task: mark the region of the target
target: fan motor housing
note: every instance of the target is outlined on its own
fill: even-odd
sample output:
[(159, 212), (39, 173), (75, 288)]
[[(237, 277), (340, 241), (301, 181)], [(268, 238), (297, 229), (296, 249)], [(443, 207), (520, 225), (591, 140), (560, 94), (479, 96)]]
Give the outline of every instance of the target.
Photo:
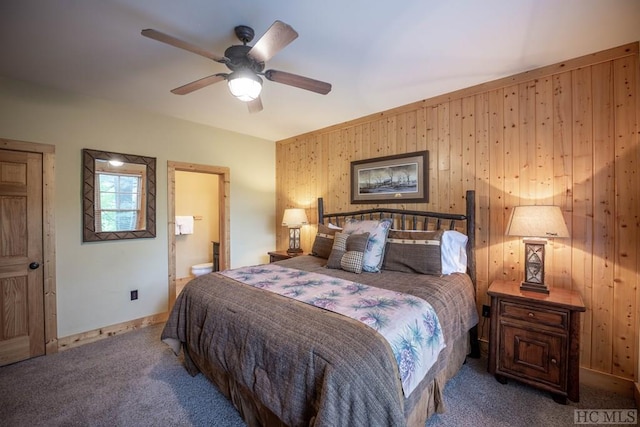
[(234, 28), (234, 31), (237, 38), (244, 44), (246, 44), (252, 41), (255, 35), (255, 34), (254, 30), (250, 27), (245, 25), (239, 25)]
[(245, 45), (233, 45), (225, 50), (224, 56), (229, 60), (225, 63), (229, 69), (233, 71), (248, 69), (256, 73), (261, 73), (265, 66), (264, 62), (259, 62), (250, 57), (248, 54), (252, 47)]

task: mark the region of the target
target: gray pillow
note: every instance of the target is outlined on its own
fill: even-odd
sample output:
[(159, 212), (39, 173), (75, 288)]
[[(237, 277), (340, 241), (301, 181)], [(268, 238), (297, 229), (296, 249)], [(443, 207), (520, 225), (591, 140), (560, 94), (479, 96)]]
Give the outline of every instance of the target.
[(395, 271), (436, 275), (442, 275), (441, 243), (444, 230), (432, 231), (407, 231), (391, 230), (388, 235), (382, 269)]
[(334, 243), (326, 267), (334, 269), (341, 269), (359, 274), (362, 272), (364, 253), (366, 248), (369, 235), (368, 233), (358, 234), (349, 234), (337, 232), (334, 237)]
[(335, 233), (339, 230), (326, 226), (323, 224), (318, 224), (318, 229), (312, 248), (311, 254), (315, 256), (327, 259), (331, 252), (333, 246)]

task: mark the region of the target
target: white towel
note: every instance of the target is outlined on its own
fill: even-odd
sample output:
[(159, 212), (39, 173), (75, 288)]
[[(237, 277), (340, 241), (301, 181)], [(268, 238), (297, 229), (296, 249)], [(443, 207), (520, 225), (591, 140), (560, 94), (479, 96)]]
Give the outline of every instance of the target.
[(193, 234), (194, 224), (194, 220), (193, 216), (175, 216), (175, 234), (178, 235)]

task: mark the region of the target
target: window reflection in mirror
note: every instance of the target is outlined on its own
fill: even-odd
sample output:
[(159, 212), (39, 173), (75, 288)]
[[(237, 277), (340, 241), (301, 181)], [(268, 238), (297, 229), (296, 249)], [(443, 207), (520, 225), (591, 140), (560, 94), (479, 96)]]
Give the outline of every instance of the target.
[(95, 159), (96, 192), (95, 205), (95, 231), (100, 232), (128, 231), (145, 229), (146, 224), (146, 209), (142, 209), (146, 204), (146, 166), (114, 160)]
[(155, 158), (85, 149), (83, 153), (83, 218), (84, 224), (83, 241), (95, 241), (155, 237)]

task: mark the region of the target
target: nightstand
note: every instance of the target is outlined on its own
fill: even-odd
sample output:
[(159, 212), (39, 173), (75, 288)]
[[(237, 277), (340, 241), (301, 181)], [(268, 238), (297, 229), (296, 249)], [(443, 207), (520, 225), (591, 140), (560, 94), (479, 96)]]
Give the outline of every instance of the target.
[(289, 259), (294, 257), (297, 256), (303, 255), (303, 253), (291, 254), (290, 254), (285, 250), (281, 250), (279, 251), (274, 251), (268, 252), (268, 254), (270, 258), (270, 263), (283, 260)]
[(566, 404), (567, 398), (575, 402), (579, 402), (579, 360), (580, 312), (586, 311), (580, 293), (566, 289), (552, 288), (549, 294), (520, 290), (520, 282), (496, 280), (491, 285), (487, 293), (491, 296), (491, 319), (489, 361), (488, 370), (503, 384), (511, 378), (552, 393), (553, 398), (557, 403)]

